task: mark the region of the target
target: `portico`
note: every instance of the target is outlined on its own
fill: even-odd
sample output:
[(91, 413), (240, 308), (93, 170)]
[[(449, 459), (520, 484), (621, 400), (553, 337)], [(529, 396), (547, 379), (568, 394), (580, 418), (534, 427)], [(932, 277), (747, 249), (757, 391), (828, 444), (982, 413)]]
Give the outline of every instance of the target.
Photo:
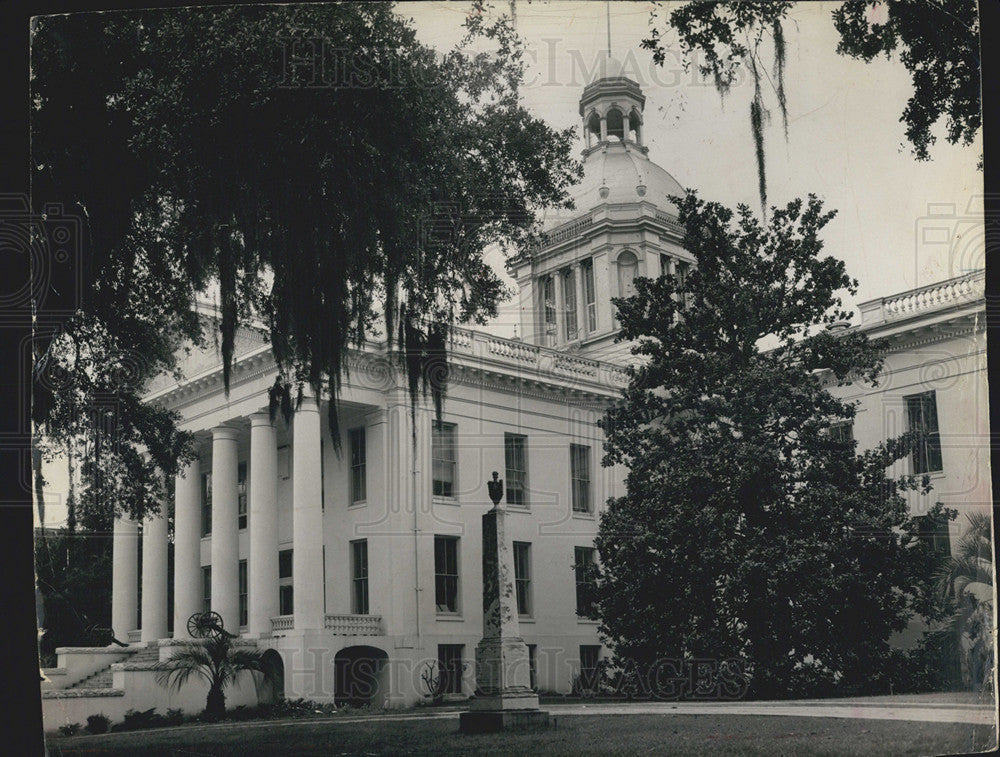
[[(323, 445), (320, 405), (314, 397), (306, 396), (288, 427), (281, 418), (272, 421), (266, 408), (228, 420), (206, 431), (196, 431), (200, 454), (176, 476), (172, 536), (174, 554), (172, 632), (167, 629), (168, 531), (169, 507), (143, 521), (142, 528), (128, 518), (116, 519), (113, 542), (113, 630), (117, 639), (154, 643), (164, 638), (190, 639), (187, 623), (192, 614), (209, 609), (220, 614), (225, 628), (246, 638), (268, 639), (275, 629), (365, 635), (382, 633), (378, 616), (326, 615), (324, 534)], [(279, 508), (290, 514), (291, 586), (285, 600), (293, 610), (282, 616), (278, 588), (288, 583), (279, 577), (280, 533)], [(279, 482), (286, 497), (279, 502)]]

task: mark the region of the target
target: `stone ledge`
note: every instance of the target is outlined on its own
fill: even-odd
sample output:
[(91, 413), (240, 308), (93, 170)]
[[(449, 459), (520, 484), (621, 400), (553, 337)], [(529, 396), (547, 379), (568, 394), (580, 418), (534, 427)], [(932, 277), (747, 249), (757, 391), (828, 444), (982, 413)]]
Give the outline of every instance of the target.
[(518, 731), (539, 730), (548, 728), (550, 724), (549, 712), (540, 710), (511, 710), (497, 711), (481, 710), (460, 713), (460, 731), (464, 734), (494, 733), (504, 731)]
[[(168, 638), (155, 641), (156, 647), (182, 647), (190, 645), (202, 645), (207, 644), (209, 640), (205, 639), (176, 639)], [(233, 647), (257, 647), (257, 640), (253, 639), (239, 638), (230, 640)]]
[(56, 667), (52, 668), (45, 668), (41, 669), (42, 674), (48, 678), (54, 676), (63, 676), (67, 674), (68, 669), (64, 667)]
[(55, 652), (57, 655), (62, 654), (106, 654), (127, 655), (137, 652), (140, 648), (130, 646), (128, 647), (106, 646), (108, 647), (62, 647), (56, 648)]
[(159, 665), (158, 661), (152, 662), (130, 662), (116, 663), (111, 665), (111, 669), (113, 672), (120, 671), (148, 671), (157, 670)]
[(41, 693), (42, 699), (67, 699), (101, 697), (123, 697), (125, 693), (124, 689), (104, 688), (98, 689), (67, 689), (52, 691), (45, 691)]

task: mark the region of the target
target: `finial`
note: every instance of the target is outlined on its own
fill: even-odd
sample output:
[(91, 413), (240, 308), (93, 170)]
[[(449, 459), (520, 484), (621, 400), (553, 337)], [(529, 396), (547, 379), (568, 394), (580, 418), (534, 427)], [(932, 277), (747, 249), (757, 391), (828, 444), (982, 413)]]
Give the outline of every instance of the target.
[(492, 477), (492, 481), (487, 481), (487, 487), (490, 498), (494, 505), (494, 507), (498, 507), (504, 495), (504, 490), (502, 481), (498, 479), (498, 472), (493, 470)]

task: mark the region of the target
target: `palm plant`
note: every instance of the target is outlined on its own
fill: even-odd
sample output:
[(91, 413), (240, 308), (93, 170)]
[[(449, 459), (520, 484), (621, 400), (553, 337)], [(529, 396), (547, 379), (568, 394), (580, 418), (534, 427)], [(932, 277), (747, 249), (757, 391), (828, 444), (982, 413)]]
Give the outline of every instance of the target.
[(993, 666), (993, 612), (994, 578), (992, 555), (992, 523), (988, 513), (968, 513), (969, 525), (959, 542), (955, 554), (943, 563), (935, 577), (937, 589), (942, 599), (953, 602), (956, 610), (945, 628), (957, 634), (962, 658), (963, 678), (974, 687), (986, 683)]
[(225, 688), (234, 683), (242, 672), (248, 671), (253, 675), (256, 686), (266, 681), (274, 685), (279, 684), (280, 672), (270, 656), (266, 656), (264, 650), (241, 648), (234, 648), (232, 637), (227, 634), (220, 634), (199, 642), (188, 642), (168, 659), (155, 664), (157, 682), (178, 692), (192, 676), (201, 676), (209, 685), (205, 714), (216, 719), (225, 714)]

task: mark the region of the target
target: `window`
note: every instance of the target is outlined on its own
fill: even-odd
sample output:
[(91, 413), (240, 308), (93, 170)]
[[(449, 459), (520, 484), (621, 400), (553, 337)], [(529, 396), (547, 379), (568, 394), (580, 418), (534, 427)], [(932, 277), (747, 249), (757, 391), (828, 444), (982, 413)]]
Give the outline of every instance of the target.
[(529, 660), (529, 686), (532, 691), (537, 691), (537, 645), (533, 644), (527, 644)]
[(589, 259), (582, 262), (581, 267), (583, 282), (584, 299), (586, 308), (587, 328), (589, 333), (595, 332), (597, 328), (595, 287), (594, 278), (593, 259)]
[(546, 344), (550, 346), (554, 344), (557, 331), (555, 291), (555, 279), (551, 276), (547, 276), (542, 280), (541, 293), (543, 316), (543, 321), (545, 328), (544, 333)]
[(203, 473), (201, 476), (201, 530), (202, 536), (206, 536), (211, 533), (212, 525), (211, 514), (212, 503), (211, 499), (212, 495), (212, 473)]
[(920, 394), (904, 397), (907, 407), (909, 429), (917, 434), (916, 447), (912, 458), (913, 474), (921, 474), (942, 471), (941, 449), (936, 406), (936, 396), (934, 390)]
[(349, 441), (351, 460), (351, 503), (366, 501), (366, 441), (365, 428), (361, 427), (349, 430)]
[(613, 136), (619, 140), (623, 140), (625, 135), (624, 128), (624, 118), (622, 113), (615, 108), (610, 108), (605, 116), (606, 122), (606, 134), (609, 138)]
[(590, 447), (585, 445), (570, 444), (572, 496), (572, 508), (574, 512), (590, 513)]
[(669, 275), (670, 271), (670, 256), (665, 254), (660, 254), (660, 275)]
[(442, 644), (438, 646), (438, 660), (439, 690), (444, 694), (462, 694), (462, 676), (464, 668), (462, 657), (464, 645)]
[(204, 612), (209, 612), (211, 609), (211, 577), (212, 571), (211, 566), (203, 566), (201, 570), (202, 572), (202, 585), (203, 603), (202, 608)]
[(432, 492), (435, 497), (455, 497), (456, 465), (455, 424), (440, 422), (436, 420), (432, 422)]
[(574, 274), (570, 268), (563, 272), (562, 280), (563, 284), (565, 315), (565, 339), (568, 341), (576, 339), (578, 335), (577, 300), (576, 299), (576, 284)]
[(506, 498), (506, 503), (512, 505), (523, 506), (527, 505), (526, 488), (527, 469), (526, 452), (526, 437), (518, 434), (505, 433)]
[(638, 273), (638, 260), (634, 253), (630, 251), (623, 251), (618, 258), (619, 284), (619, 296), (623, 298), (632, 297), (635, 293), (634, 281)]
[(687, 283), (689, 268), (689, 264), (680, 262), (676, 262), (676, 270), (677, 288), (683, 292), (679, 296), (680, 308), (683, 309), (687, 307), (690, 301), (690, 294), (683, 290), (687, 287)]
[(590, 618), (594, 617), (594, 579), (596, 571), (595, 549), (591, 547), (574, 547), (575, 561), (574, 565), (576, 586), (576, 612), (578, 616)]
[(833, 423), (829, 428), (829, 437), (832, 442), (839, 445), (852, 445), (854, 440), (853, 431), (853, 423), (849, 421)]
[(357, 614), (369, 614), (368, 559), (367, 539), (351, 541), (352, 589), (352, 613)]
[(435, 562), (435, 599), (437, 613), (458, 613), (458, 585), (459, 581), (458, 566), (458, 537), (435, 536), (434, 546)]
[(919, 538), (929, 545), (934, 552), (946, 557), (951, 557), (951, 550), (949, 528), (949, 522), (946, 516), (925, 515), (917, 517)]
[(241, 531), (247, 528), (247, 465), (244, 461), (238, 464), (238, 484), (237, 488), (238, 496), (238, 527)]
[(514, 541), (513, 550), (517, 611), (519, 615), (530, 616), (532, 612), (530, 590), (531, 586), (530, 561), (530, 543)]
[(239, 607), (239, 622), (240, 626), (246, 626), (248, 622), (248, 585), (247, 560), (239, 560), (238, 575)]
[(279, 576), (279, 615), (293, 615), (293, 549), (279, 550), (278, 570)]
[(580, 655), (580, 685), (583, 690), (590, 691), (597, 691), (600, 683), (599, 677), (600, 645), (582, 645), (579, 647)]

